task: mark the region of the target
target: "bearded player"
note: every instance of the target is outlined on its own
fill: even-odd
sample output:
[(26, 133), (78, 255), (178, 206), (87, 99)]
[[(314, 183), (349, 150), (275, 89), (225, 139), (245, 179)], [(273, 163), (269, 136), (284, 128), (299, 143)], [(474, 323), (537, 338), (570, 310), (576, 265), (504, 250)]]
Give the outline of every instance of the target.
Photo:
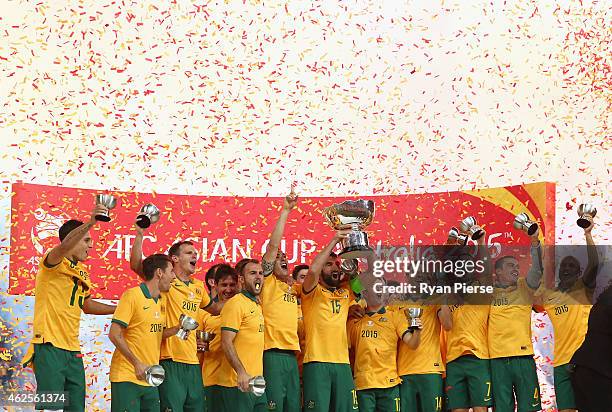
[(328, 411), (345, 412), (359, 410), (350, 367), (346, 326), (351, 298), (348, 288), (340, 288), (341, 273), (336, 254), (332, 252), (335, 246), (353, 230), (344, 229), (336, 232), (334, 237), (329, 243), (315, 258), (302, 285), (301, 297), (306, 343), (305, 347), (303, 373), (304, 411), (330, 412)]
[(109, 213), (108, 209), (101, 205), (96, 205), (88, 221), (68, 220), (59, 229), (60, 244), (52, 248), (41, 260), (36, 278), (34, 314), (34, 335), (25, 357), (24, 366), (32, 362), (37, 385), (37, 393), (68, 393), (66, 401), (38, 403), (35, 409), (63, 409), (67, 411), (85, 411), (85, 375), (79, 339), (79, 333), (81, 313), (100, 315), (106, 315), (114, 313), (116, 307), (98, 302), (90, 297), (92, 285), (89, 275), (83, 264), (88, 258), (93, 245), (90, 231), (97, 223), (95, 216)]
[(561, 260), (558, 272), (558, 286), (552, 290), (543, 288), (537, 292), (542, 296), (542, 304), (552, 322), (554, 334), (554, 354), (553, 358), (555, 391), (557, 408), (560, 412), (569, 412), (578, 410), (571, 381), (571, 369), (570, 360), (578, 348), (582, 345), (587, 331), (589, 314), (592, 306), (593, 294), (596, 286), (599, 261), (597, 250), (591, 234), (593, 222), (584, 230), (587, 247), (588, 262), (583, 274), (579, 262), (574, 256), (566, 256)]

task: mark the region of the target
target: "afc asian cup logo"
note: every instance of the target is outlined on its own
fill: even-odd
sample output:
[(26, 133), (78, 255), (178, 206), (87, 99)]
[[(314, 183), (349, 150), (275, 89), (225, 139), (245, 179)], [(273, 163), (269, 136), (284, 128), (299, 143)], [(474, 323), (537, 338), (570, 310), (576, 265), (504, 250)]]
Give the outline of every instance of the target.
[(32, 243), (36, 251), (41, 255), (52, 246), (48, 244), (51, 243), (46, 239), (53, 239), (54, 241), (58, 239), (58, 233), (59, 229), (65, 221), (67, 219), (62, 216), (56, 216), (49, 213), (41, 208), (39, 208), (34, 211), (34, 218), (36, 219), (36, 223), (31, 230), (31, 237)]

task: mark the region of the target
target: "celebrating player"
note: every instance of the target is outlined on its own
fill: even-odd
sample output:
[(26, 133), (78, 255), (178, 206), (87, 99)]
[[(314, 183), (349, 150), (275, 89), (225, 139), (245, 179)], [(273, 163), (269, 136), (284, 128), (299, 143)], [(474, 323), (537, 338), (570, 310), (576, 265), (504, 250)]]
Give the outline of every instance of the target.
[(292, 191), (284, 200), (280, 216), (271, 235), (267, 248), (262, 260), (263, 273), (265, 277), (263, 290), (261, 296), (262, 308), (265, 321), (265, 328), (264, 332), (265, 342), (263, 359), (264, 367), (264, 376), (266, 380), (266, 395), (269, 409), (284, 412), (298, 412), (300, 408), (300, 388), (298, 367), (295, 352), (300, 350), (298, 334), (298, 307), (297, 296), (291, 292), (288, 282), (289, 274), (287, 268), (287, 260), (285, 255), (279, 248), (288, 216), (297, 203), (297, 197)]
[(489, 316), (488, 339), (494, 402), (496, 412), (514, 412), (516, 403), (519, 412), (537, 411), (541, 410), (540, 401), (540, 393), (531, 338), (531, 316), (534, 291), (539, 287), (542, 274), (542, 255), (537, 230), (531, 237), (531, 265), (526, 278), (519, 278), (519, 262), (514, 256), (504, 256), (495, 261), (494, 274), (495, 287)]
[(344, 229), (336, 232), (334, 237), (329, 243), (315, 258), (302, 285), (302, 307), (306, 342), (303, 372), (304, 410), (326, 412), (333, 410), (337, 412), (346, 412), (358, 409), (357, 400), (349, 360), (346, 326), (351, 299), (348, 288), (340, 288), (341, 274), (336, 255), (332, 251), (335, 246), (350, 233), (352, 229)]
[(599, 262), (598, 254), (591, 234), (593, 223), (584, 230), (587, 247), (588, 263), (582, 276), (579, 261), (573, 256), (566, 256), (561, 260), (558, 272), (558, 278), (559, 282), (557, 288), (552, 290), (544, 289), (542, 293), (543, 305), (552, 323), (554, 334), (554, 354), (553, 358), (555, 391), (557, 408), (560, 412), (576, 411), (577, 407), (572, 387), (569, 363), (573, 355), (583, 342), (587, 331), (589, 314), (591, 309), (593, 294), (596, 285)]
[(35, 291), (34, 320), (33, 324), (34, 334), (31, 344), (25, 356), (24, 366), (32, 362), (36, 380), (38, 393), (67, 393), (69, 404), (62, 401), (36, 404), (36, 409), (63, 409), (67, 411), (83, 411), (85, 407), (85, 375), (82, 357), (80, 351), (79, 332), (81, 311), (87, 314), (104, 315), (112, 314), (116, 307), (98, 302), (90, 297), (92, 285), (87, 271), (82, 262), (86, 261), (93, 246), (90, 230), (97, 222), (95, 216), (107, 213), (108, 209), (104, 206), (97, 204), (94, 209), (89, 220), (84, 223), (78, 220), (68, 220), (59, 229), (60, 244), (52, 248), (41, 260), (36, 280)]
[(111, 385), (111, 408), (112, 412), (135, 411), (160, 411), (160, 401), (157, 388), (151, 387), (145, 380), (146, 371), (149, 367), (158, 363), (160, 356), (160, 347), (165, 325), (164, 308), (162, 304), (161, 292), (167, 292), (174, 277), (172, 262), (168, 256), (163, 254), (155, 254), (148, 257), (142, 262), (144, 283), (129, 289), (122, 294), (109, 331), (109, 338), (116, 348), (111, 361), (110, 377)]

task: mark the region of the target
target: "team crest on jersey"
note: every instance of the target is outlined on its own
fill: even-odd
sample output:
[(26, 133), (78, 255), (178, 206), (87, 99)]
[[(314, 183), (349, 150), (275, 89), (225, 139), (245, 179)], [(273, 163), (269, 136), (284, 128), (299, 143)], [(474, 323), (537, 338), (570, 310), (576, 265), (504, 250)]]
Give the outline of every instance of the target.
[(306, 408), (309, 409), (314, 409), (315, 407), (315, 401), (313, 400), (309, 400), (306, 404)]
[(277, 410), (275, 401), (271, 400), (268, 403), (268, 410)]
[(193, 299), (195, 296), (195, 295), (191, 290), (189, 294), (189, 299)]
[(160, 317), (160, 312), (156, 311), (154, 315), (155, 320), (156, 319), (159, 319)]
[(374, 322), (370, 320), (368, 320), (367, 325), (369, 327), (373, 326), (374, 324)]

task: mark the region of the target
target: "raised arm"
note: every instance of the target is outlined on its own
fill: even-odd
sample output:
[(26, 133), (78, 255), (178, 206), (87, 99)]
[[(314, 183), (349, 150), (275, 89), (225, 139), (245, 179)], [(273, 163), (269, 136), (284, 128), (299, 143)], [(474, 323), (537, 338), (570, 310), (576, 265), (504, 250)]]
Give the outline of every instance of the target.
[(142, 258), (143, 254), (142, 250), (144, 234), (144, 230), (136, 224), (134, 224), (136, 231), (136, 235), (131, 249), (130, 256), (130, 269), (143, 278), (143, 273)]
[(47, 256), (45, 263), (49, 266), (55, 266), (62, 262), (64, 257), (69, 257), (68, 253), (86, 236), (91, 228), (98, 222), (94, 217), (98, 214), (108, 213), (108, 210), (104, 205), (96, 204), (88, 221), (73, 230), (65, 237), (61, 243), (52, 249)]
[(597, 249), (591, 234), (591, 231), (594, 225), (592, 221), (590, 226), (584, 229), (587, 247), (588, 263), (583, 275), (583, 283), (589, 288), (594, 289), (596, 286), (597, 276), (599, 265), (599, 259)]
[(530, 236), (531, 240), (531, 246), (530, 250), (531, 260), (531, 264), (529, 270), (527, 274), (526, 280), (529, 287), (534, 290), (539, 288), (541, 280), (543, 273), (543, 267), (542, 250), (539, 239), (538, 240), (539, 228), (535, 233)]
[(448, 305), (444, 304), (445, 305), (441, 305), (439, 310), (438, 311), (437, 315), (441, 325), (444, 330), (447, 331), (451, 330), (453, 325), (452, 316), (452, 314)]
[(221, 341), (223, 350), (228, 361), (237, 374), (238, 387), (243, 392), (249, 392), (249, 381), (251, 377), (247, 372), (244, 366), (240, 360), (237, 353), (233, 342), (237, 334), (236, 332), (222, 328), (221, 333)]
[(109, 339), (121, 353), (134, 367), (137, 378), (144, 381), (145, 379), (145, 372), (148, 366), (141, 362), (134, 354), (130, 349), (128, 345), (123, 336), (124, 327), (117, 323), (113, 322), (111, 325), (109, 332)]
[(331, 253), (336, 245), (338, 243), (352, 232), (352, 229), (343, 229), (335, 232), (335, 235), (325, 248), (317, 255), (310, 266), (307, 274), (302, 286), (303, 292), (308, 293), (315, 288), (319, 281), (319, 277), (324, 267), (327, 263)]
[(267, 276), (272, 272), (283, 235), (288, 217), (291, 211), (297, 204), (297, 195), (292, 191), (289, 195), (284, 198), (283, 205), (280, 215), (272, 232), (269, 241), (262, 259), (262, 265), (264, 269), (264, 275)]

